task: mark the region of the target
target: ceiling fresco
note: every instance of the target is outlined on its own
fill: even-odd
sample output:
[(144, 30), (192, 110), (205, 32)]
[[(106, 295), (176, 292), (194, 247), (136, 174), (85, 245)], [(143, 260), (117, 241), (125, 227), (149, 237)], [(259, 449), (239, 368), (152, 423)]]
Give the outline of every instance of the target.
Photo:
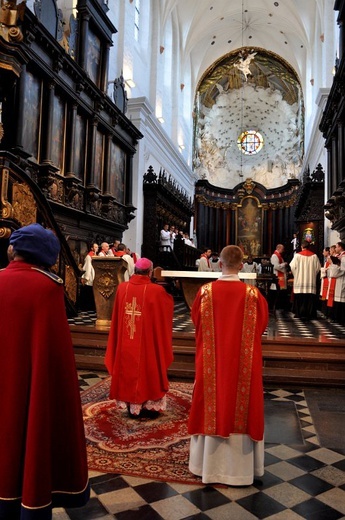
[[(244, 47), (216, 61), (206, 72), (199, 83), (195, 102), (194, 167), (200, 178), (207, 179), (211, 184), (226, 188), (231, 188), (249, 177), (268, 188), (273, 188), (285, 184), (287, 180), (298, 176), (303, 158), (304, 137), (303, 102), (302, 90), (297, 75), (290, 65), (273, 53), (260, 48)], [(239, 137), (245, 131), (257, 131), (261, 140), (261, 149), (256, 153), (255, 146), (250, 149), (238, 143)]]

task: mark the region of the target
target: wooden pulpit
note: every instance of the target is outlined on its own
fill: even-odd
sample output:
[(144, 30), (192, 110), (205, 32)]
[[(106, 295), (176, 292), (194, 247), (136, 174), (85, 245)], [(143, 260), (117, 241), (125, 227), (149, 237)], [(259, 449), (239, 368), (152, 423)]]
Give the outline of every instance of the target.
[(96, 326), (106, 326), (110, 327), (114, 301), (118, 285), (124, 281), (124, 274), (127, 269), (127, 262), (120, 257), (104, 257), (94, 256), (92, 259), (92, 265), (95, 271), (95, 276), (93, 284), (93, 290), (97, 315)]

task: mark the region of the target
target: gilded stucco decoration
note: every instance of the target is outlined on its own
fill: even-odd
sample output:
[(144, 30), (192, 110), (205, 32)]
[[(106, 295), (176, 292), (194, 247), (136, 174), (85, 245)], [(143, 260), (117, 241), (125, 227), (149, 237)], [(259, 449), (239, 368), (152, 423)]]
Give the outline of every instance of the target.
[(72, 268), (68, 265), (66, 265), (65, 268), (65, 290), (68, 297), (71, 301), (75, 303), (77, 299), (77, 282), (75, 274)]
[(2, 168), (1, 175), (2, 175), (1, 184), (1, 214), (2, 218), (7, 219), (12, 218), (13, 214), (13, 208), (11, 204), (8, 200), (9, 173), (9, 170), (6, 168)]
[(37, 216), (37, 205), (33, 195), (28, 185), (19, 183), (14, 183), (12, 190), (12, 197), (13, 215), (16, 220), (22, 225), (20, 226), (25, 226), (36, 222)]
[[(287, 62), (275, 54), (260, 48), (243, 47), (221, 58), (206, 71), (198, 86), (195, 102), (194, 119), (194, 168), (200, 178), (208, 180), (210, 184), (224, 188), (232, 188), (244, 179), (249, 177), (269, 189), (284, 185), (290, 179), (298, 178), (303, 158), (304, 148), (304, 113), (302, 89), (297, 74)], [(257, 132), (263, 137), (263, 145), (260, 151), (246, 154), (239, 146), (238, 140), (242, 133), (251, 130)]]
[(103, 297), (103, 298), (108, 299), (112, 296), (115, 290), (115, 288), (117, 284), (116, 278), (112, 272), (110, 271), (106, 271), (102, 273), (97, 281), (97, 283), (96, 287), (98, 291)]
[(18, 26), (18, 21), (23, 20), (24, 16), (25, 7), (26, 3), (22, 1), (18, 6), (15, 0), (9, 1), (1, 0), (0, 19), (0, 36), (4, 38), (8, 42), (19, 42), (23, 40), (23, 35), (21, 30)]

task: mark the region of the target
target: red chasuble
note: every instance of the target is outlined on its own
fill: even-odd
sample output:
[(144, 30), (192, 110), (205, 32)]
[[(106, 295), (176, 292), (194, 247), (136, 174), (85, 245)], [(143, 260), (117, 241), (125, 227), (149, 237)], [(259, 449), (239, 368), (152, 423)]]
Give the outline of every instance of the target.
[(268, 313), (267, 302), (257, 289), (240, 281), (226, 281), (220, 280), (204, 285), (199, 291), (192, 308), (192, 318), (196, 328), (196, 370), (195, 383), (189, 422), (189, 433), (193, 435), (205, 435), (227, 437), (231, 434), (248, 434), (254, 441), (263, 440), (264, 422), (261, 337), (268, 323)]
[(173, 298), (161, 287), (151, 282), (149, 276), (139, 275), (133, 275), (128, 282), (122, 282), (117, 289), (106, 353), (105, 362), (108, 371), (112, 376), (110, 392), (110, 399), (140, 404), (148, 400), (157, 400), (162, 398), (168, 390), (167, 369), (173, 360), (172, 343)]
[(86, 503), (89, 493), (86, 451), (80, 397), (71, 336), (65, 312), (63, 287), (47, 275), (38, 271), (32, 265), (14, 260), (8, 267), (0, 272), (0, 327), (1, 333), (0, 356), (0, 405), (1, 415), (0, 438), (0, 518), (19, 518), (23, 520), (47, 520), (51, 518), (51, 507), (79, 507)]

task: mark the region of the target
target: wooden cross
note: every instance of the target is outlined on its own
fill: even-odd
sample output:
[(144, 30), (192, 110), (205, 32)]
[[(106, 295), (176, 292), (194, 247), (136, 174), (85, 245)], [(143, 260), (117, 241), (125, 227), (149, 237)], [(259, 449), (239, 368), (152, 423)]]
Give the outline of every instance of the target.
[(137, 310), (136, 303), (136, 297), (133, 297), (131, 303), (129, 302), (126, 303), (126, 307), (125, 314), (129, 317), (126, 319), (127, 325), (130, 331), (130, 339), (133, 339), (136, 331), (135, 318), (141, 316), (141, 314), (140, 310)]

